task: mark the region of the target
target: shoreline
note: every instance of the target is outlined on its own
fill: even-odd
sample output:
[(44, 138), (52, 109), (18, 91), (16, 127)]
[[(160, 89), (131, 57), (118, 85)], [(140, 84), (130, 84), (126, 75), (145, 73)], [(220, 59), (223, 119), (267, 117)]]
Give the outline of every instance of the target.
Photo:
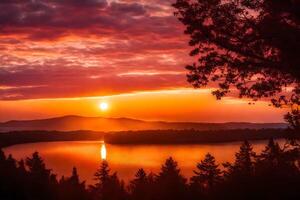
[(294, 135), (293, 131), (285, 129), (261, 129), (257, 130), (251, 129), (236, 129), (232, 130), (199, 131), (195, 130), (155, 130), (133, 131), (111, 132), (80, 131), (71, 131), (67, 132), (55, 131), (18, 131), (3, 133), (0, 134), (0, 148), (2, 148), (20, 144), (36, 143), (43, 142), (56, 142), (79, 141), (104, 141), (108, 144), (129, 145), (170, 145), (215, 144), (237, 142), (247, 140), (252, 141), (267, 140), (271, 138), (278, 139), (288, 138)]

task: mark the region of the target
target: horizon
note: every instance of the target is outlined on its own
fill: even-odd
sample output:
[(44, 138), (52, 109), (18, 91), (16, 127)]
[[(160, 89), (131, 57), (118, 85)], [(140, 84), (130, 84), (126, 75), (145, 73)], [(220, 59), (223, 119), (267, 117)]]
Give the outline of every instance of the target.
[(33, 121), (46, 120), (55, 119), (72, 117), (85, 118), (94, 118), (113, 119), (120, 119), (120, 120), (124, 119), (140, 121), (147, 122), (154, 122), (173, 123), (197, 123), (202, 124), (200, 123), (207, 124), (217, 124), (236, 123), (247, 123), (252, 124), (250, 123), (257, 124), (268, 124), (266, 123), (275, 124), (288, 124), (285, 122), (260, 122), (236, 121), (231, 121), (217, 122), (199, 121), (170, 121), (164, 120), (166, 121), (158, 120), (145, 120), (136, 118), (122, 117), (111, 117), (97, 116), (93, 116), (75, 115), (62, 115), (58, 116), (54, 116), (47, 118), (39, 118), (21, 119), (13, 119), (5, 121), (0, 121), (0, 123), (4, 123), (18, 121)]
[[(211, 94), (211, 89), (203, 89), (184, 88), (178, 89), (153, 91), (145, 91), (100, 97), (99, 96), (66, 98), (31, 99), (11, 101), (12, 100), (0, 101), (1, 111), (6, 114), (0, 116), (0, 121), (48, 118), (67, 115), (93, 116), (119, 118), (131, 118), (150, 121), (178, 121), (219, 123), (233, 121), (258, 122), (266, 123), (271, 122), (283, 122), (283, 115), (287, 110), (271, 107), (267, 101), (258, 101), (253, 105), (250, 100), (232, 97), (228, 97), (218, 100)], [(102, 102), (106, 102), (110, 105), (107, 110), (101, 110), (98, 105)]]

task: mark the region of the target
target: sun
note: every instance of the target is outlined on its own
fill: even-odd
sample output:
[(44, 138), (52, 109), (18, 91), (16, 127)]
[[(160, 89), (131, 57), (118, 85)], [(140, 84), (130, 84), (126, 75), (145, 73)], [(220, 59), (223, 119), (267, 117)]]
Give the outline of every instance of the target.
[(99, 106), (100, 110), (105, 111), (109, 108), (109, 107), (108, 103), (104, 102), (100, 103)]

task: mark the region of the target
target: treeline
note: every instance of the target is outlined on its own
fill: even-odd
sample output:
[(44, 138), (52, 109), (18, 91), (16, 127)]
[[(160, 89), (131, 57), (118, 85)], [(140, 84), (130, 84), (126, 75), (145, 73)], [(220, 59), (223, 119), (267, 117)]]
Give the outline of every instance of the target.
[(201, 131), (191, 129), (189, 130), (157, 130), (133, 131), (111, 132), (78, 131), (65, 132), (53, 131), (19, 131), (4, 133), (0, 133), (0, 147), (10, 146), (16, 144), (39, 142), (60, 141), (97, 140), (105, 140), (106, 143), (117, 144), (187, 144), (208, 143), (229, 142), (249, 140), (262, 140), (270, 138), (285, 138), (289, 137), (293, 138), (295, 134), (292, 130), (284, 129), (247, 129), (227, 130)]
[(154, 131), (150, 130), (142, 131), (130, 131), (124, 132), (127, 134), (113, 134), (105, 135), (105, 143), (122, 144), (188, 144), (211, 143), (219, 143), (241, 141), (248, 140), (266, 140), (270, 138), (278, 139), (281, 138), (295, 138), (296, 134), (292, 130), (286, 129), (246, 129), (224, 130), (220, 130), (200, 131), (192, 129), (188, 130), (160, 130)]
[(290, 143), (282, 147), (272, 139), (271, 139), (263, 151), (259, 155), (254, 152), (250, 143), (246, 141), (242, 144), (235, 156), (235, 161), (232, 163), (225, 163), (221, 166), (217, 165), (214, 156), (208, 153), (195, 167), (194, 174), (189, 180), (182, 175), (176, 161), (170, 157), (165, 161), (158, 174), (150, 173), (146, 173), (143, 169), (139, 169), (136, 173), (134, 179), (125, 185), (123, 181), (119, 179), (117, 173), (111, 171), (107, 162), (103, 161), (94, 176), (96, 183), (87, 187), (84, 181), (80, 181), (76, 168), (73, 168), (71, 177), (63, 177), (58, 180), (56, 176), (49, 168), (48, 170), (43, 160), (36, 151), (25, 160), (16, 161), (11, 155), (7, 156), (0, 150), (0, 199), (3, 200), (190, 200), (233, 199), (300, 199), (300, 161), (299, 146), (295, 143)]
[(71, 141), (92, 140), (103, 140), (105, 134), (104, 132), (82, 131), (60, 132), (62, 131), (50, 131), (38, 130), (36, 131), (11, 131), (13, 132), (0, 133), (0, 147), (5, 147), (17, 144), (30, 143), (42, 142), (63, 141)]

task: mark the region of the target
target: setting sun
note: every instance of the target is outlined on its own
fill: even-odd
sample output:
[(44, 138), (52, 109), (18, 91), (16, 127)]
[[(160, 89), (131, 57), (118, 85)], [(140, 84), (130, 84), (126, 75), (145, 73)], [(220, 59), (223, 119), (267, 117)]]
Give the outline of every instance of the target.
[(100, 110), (105, 111), (109, 108), (109, 107), (108, 103), (104, 102), (100, 103), (99, 106)]

